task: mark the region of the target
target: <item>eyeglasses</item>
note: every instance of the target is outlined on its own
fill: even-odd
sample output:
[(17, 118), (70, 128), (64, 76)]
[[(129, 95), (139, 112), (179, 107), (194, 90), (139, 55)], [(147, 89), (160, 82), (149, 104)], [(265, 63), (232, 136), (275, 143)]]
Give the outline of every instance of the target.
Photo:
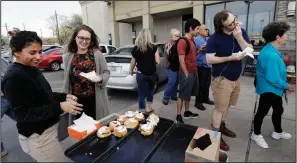
[(77, 36), (77, 37), (80, 41), (84, 41), (89, 42), (92, 40), (89, 38), (85, 38), (81, 36)]
[(236, 16), (235, 18), (234, 16), (234, 20), (228, 25), (224, 27), (230, 27), (235, 24), (235, 23), (237, 20)]

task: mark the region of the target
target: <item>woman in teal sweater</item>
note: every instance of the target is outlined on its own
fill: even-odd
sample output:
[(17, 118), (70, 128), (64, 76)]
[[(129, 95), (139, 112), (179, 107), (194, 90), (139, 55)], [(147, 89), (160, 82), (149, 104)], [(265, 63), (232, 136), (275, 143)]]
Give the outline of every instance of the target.
[(273, 108), (272, 120), (274, 128), (274, 131), (271, 136), (275, 139), (290, 139), (291, 135), (283, 131), (281, 127), (281, 122), (283, 110), (282, 97), (285, 92), (289, 93), (294, 92), (295, 89), (293, 85), (288, 84), (286, 81), (287, 79), (286, 66), (283, 60), (283, 54), (276, 49), (285, 44), (288, 39), (286, 32), (289, 31), (290, 27), (286, 22), (272, 22), (263, 29), (262, 36), (267, 43), (264, 48), (260, 51), (256, 68), (256, 74), (257, 78), (256, 91), (260, 96), (259, 106), (257, 112), (255, 116), (254, 125), (254, 132), (251, 137), (260, 147), (265, 148), (269, 148), (266, 142), (261, 134), (261, 126), (264, 118), (268, 113), (270, 108)]

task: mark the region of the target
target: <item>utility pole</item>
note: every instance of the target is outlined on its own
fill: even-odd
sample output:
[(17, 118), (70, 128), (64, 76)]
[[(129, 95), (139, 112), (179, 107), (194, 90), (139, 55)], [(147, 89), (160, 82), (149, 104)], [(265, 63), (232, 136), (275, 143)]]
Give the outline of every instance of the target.
[(55, 11), (56, 24), (56, 28), (57, 36), (59, 44), (61, 44), (60, 39), (59, 32), (58, 19), (57, 12)]
[(41, 36), (41, 40), (43, 38), (42, 35), (42, 30), (40, 29)]
[(7, 36), (9, 36), (8, 31), (8, 26), (6, 22), (5, 25)]

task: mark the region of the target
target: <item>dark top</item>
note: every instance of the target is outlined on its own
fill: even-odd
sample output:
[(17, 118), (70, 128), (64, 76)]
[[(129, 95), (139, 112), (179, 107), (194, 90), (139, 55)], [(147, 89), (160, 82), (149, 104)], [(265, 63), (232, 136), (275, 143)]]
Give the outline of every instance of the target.
[[(215, 33), (208, 38), (206, 49), (206, 53), (216, 53), (215, 56), (221, 57), (225, 57), (230, 56), (233, 54), (231, 53), (236, 53), (244, 50), (241, 50), (240, 46), (237, 41), (233, 36), (233, 34), (228, 35), (222, 32), (218, 32), (220, 33)], [(234, 81), (238, 80), (242, 71), (242, 62), (240, 61), (229, 61), (231, 62), (226, 62), (218, 64), (213, 64), (212, 71), (212, 76), (214, 77), (223, 76), (232, 81)], [(241, 29), (243, 38), (249, 43), (250, 43), (250, 41), (246, 32), (244, 29)]]
[(146, 52), (143, 52), (139, 50), (137, 46), (135, 46), (132, 51), (132, 55), (136, 60), (136, 66), (139, 72), (140, 71), (142, 74), (147, 75), (153, 75), (155, 72), (156, 74), (156, 69), (155, 54), (157, 50), (157, 46), (149, 47), (148, 48)]
[(63, 113), (60, 107), (60, 102), (66, 101), (66, 93), (54, 93), (51, 88), (48, 82), (39, 70), (38, 68), (34, 67), (27, 66), (17, 63), (13, 63), (8, 69), (3, 78), (1, 88), (3, 92), (9, 103), (11, 109), (16, 119), (18, 132), (22, 135), (26, 137), (30, 137), (34, 133), (41, 134), (48, 128), (56, 124), (59, 120), (59, 115)]
[(84, 97), (82, 98), (89, 97), (95, 95), (95, 83), (92, 82), (84, 77), (83, 77), (79, 75), (81, 72), (88, 73), (96, 70), (96, 66), (94, 57), (93, 53), (88, 53), (84, 54), (76, 54), (73, 56), (71, 64), (70, 79), (73, 90), (73, 95), (77, 96), (78, 97)]

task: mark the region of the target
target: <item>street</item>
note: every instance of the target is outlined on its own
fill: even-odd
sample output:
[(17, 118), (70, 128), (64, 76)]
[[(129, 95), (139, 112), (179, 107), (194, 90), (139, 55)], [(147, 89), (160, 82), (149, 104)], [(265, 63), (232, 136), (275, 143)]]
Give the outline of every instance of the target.
[[(2, 120), (2, 138), (4, 145), (8, 152), (6, 156), (1, 159), (1, 162), (34, 162), (34, 160), (28, 155), (24, 153), (20, 146), (18, 139), (18, 135), (15, 122), (5, 115)], [(137, 103), (137, 92), (128, 91), (112, 90), (108, 90), (109, 101), (111, 113), (119, 112), (120, 111), (136, 103)], [(64, 73), (62, 69), (61, 71), (55, 72), (51, 72), (43, 71), (43, 73), (45, 77), (49, 82), (54, 92), (62, 92)], [(158, 86), (157, 93), (163, 90), (165, 86), (166, 82)]]

